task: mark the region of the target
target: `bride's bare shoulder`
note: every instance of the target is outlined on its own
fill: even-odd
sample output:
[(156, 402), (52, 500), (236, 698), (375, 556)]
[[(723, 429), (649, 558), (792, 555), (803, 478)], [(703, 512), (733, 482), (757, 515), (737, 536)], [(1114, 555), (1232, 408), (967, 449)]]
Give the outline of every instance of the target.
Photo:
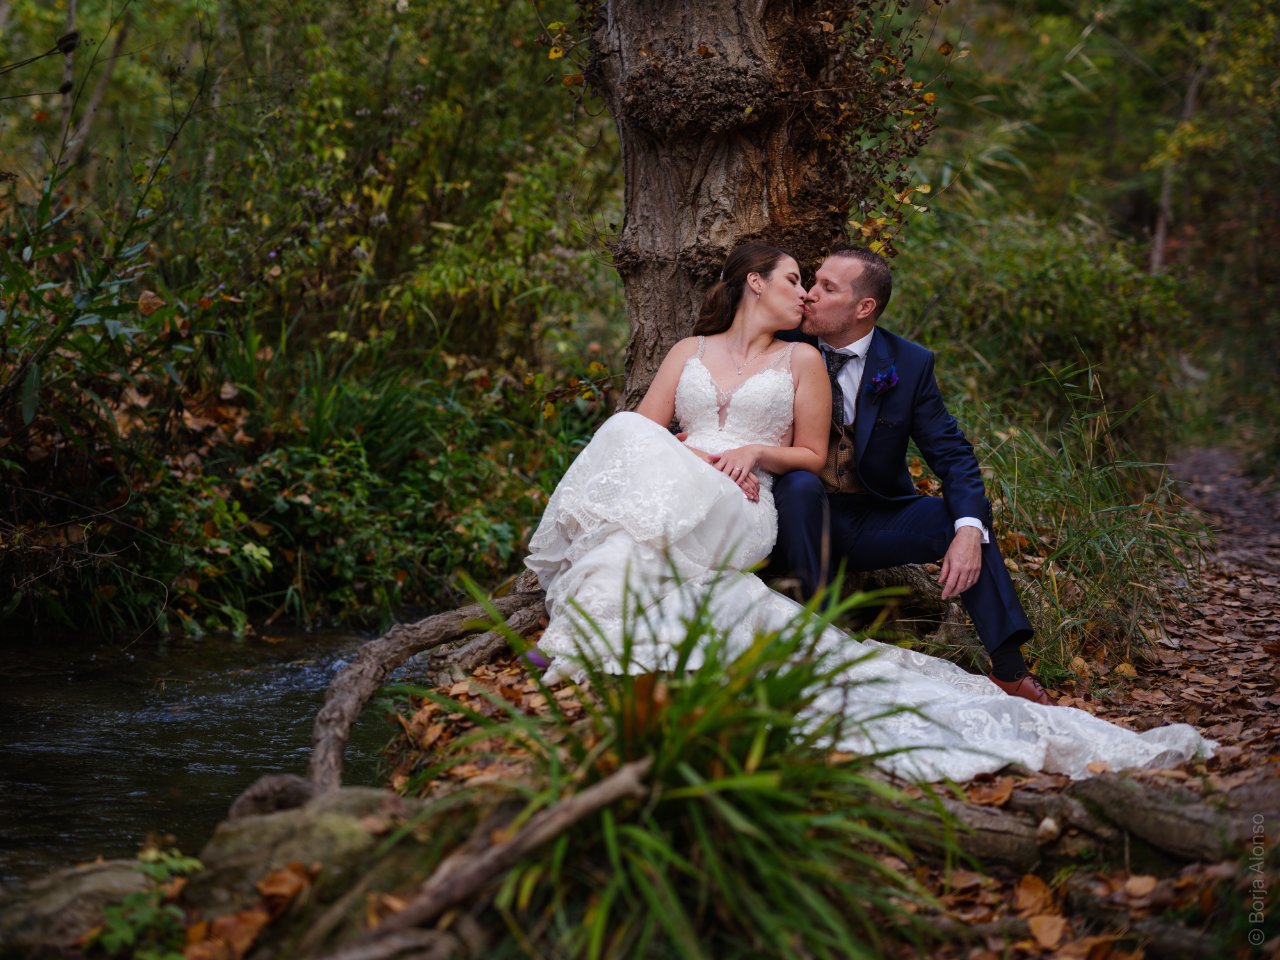
[(697, 353), (700, 346), (702, 338), (697, 336), (691, 336), (678, 341), (670, 350), (667, 356), (669, 359), (683, 362)]
[(825, 375), (825, 364), (818, 349), (810, 344), (802, 342), (794, 342), (791, 357), (793, 369), (804, 370), (821, 368)]

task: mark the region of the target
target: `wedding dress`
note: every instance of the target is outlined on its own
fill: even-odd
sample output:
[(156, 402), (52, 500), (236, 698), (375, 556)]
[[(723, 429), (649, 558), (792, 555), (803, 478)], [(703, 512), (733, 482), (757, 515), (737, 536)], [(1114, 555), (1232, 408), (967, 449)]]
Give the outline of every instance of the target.
[[(723, 390), (702, 360), (704, 341), (682, 369), (676, 392), (676, 416), (687, 437), (683, 444), (659, 424), (632, 412), (611, 416), (571, 465), (549, 501), (526, 560), (545, 590), (550, 621), (537, 647), (551, 662), (545, 679), (581, 678), (583, 656), (610, 673), (671, 670), (688, 621), (700, 603), (708, 603), (714, 624), (725, 633), (728, 654), (746, 649), (759, 632), (784, 629), (805, 611), (745, 570), (766, 559), (777, 535), (771, 475), (759, 470), (760, 500), (750, 502), (737, 484), (687, 449), (685, 444), (713, 454), (754, 442), (778, 446), (790, 441), (794, 392), (789, 345), (734, 390)], [(815, 699), (814, 714), (876, 718), (847, 724), (836, 748), (851, 753), (883, 752), (876, 765), (914, 781), (965, 780), (1012, 764), (1081, 778), (1106, 767), (1170, 766), (1214, 747), (1186, 723), (1135, 733), (1073, 708), (1042, 706), (1006, 694), (983, 676), (969, 674), (951, 662), (826, 628), (820, 642), (827, 654), (849, 662), (840, 679)], [(684, 668), (701, 666), (696, 657)]]

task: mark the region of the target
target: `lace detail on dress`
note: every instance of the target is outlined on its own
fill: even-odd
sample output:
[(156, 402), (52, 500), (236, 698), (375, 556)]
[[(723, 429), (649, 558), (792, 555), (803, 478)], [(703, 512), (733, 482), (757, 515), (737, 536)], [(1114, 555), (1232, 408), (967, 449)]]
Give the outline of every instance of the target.
[[(697, 352), (686, 363), (686, 368), (695, 361), (702, 368), (710, 382), (714, 392), (717, 410), (717, 424), (722, 431), (725, 427), (730, 403), (737, 393), (757, 376), (770, 371), (780, 371), (786, 366), (786, 375), (790, 378), (790, 360), (795, 344), (790, 342), (773, 354), (768, 364), (760, 371), (728, 390), (723, 389), (703, 360), (707, 337), (699, 335)], [(778, 442), (770, 445), (778, 445), (790, 430), (791, 420), (789, 416), (787, 426), (778, 438)], [(686, 430), (691, 429), (685, 422), (679, 411), (679, 396), (677, 393), (677, 416)], [(791, 387), (794, 394), (794, 379)]]
[(714, 454), (753, 442), (779, 447), (790, 434), (793, 419), (794, 383), (790, 370), (790, 360), (795, 344), (791, 343), (777, 353), (763, 370), (757, 372), (729, 391), (723, 391), (702, 360), (706, 338), (701, 336), (698, 350), (686, 363), (676, 390), (676, 416), (691, 446)]

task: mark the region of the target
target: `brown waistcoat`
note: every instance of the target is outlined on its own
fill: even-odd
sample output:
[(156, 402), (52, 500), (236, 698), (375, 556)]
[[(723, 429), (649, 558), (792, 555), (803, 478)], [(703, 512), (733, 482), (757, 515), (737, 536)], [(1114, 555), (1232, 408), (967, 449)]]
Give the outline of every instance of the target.
[(838, 426), (832, 425), (826, 462), (819, 477), (828, 493), (866, 493), (865, 488), (858, 479), (855, 457), (854, 423)]

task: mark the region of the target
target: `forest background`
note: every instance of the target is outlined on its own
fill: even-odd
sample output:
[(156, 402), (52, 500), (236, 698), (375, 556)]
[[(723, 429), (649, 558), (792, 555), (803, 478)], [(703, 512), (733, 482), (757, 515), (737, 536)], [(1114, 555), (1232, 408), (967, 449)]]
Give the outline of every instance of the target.
[[(626, 307), (607, 247), (621, 224), (622, 173), (611, 118), (582, 88), (584, 50), (575, 45), (575, 7), (475, 0), (36, 2), (0, 0), (0, 206), (0, 630), (11, 641), (90, 629), (106, 639), (176, 633), (239, 635), (275, 622), (377, 625), (456, 603), (461, 573), (490, 588), (516, 572), (549, 490), (620, 394)], [(1235, 444), (1263, 474), (1277, 463), (1278, 269), (1277, 12), (1264, 2), (985, 0), (901, 10), (920, 32), (908, 70), (940, 125), (908, 172), (910, 185), (848, 215), (851, 238), (893, 247), (899, 286), (884, 324), (939, 351), (944, 391), (987, 467), (1002, 542), (1039, 628), (1034, 655), (1050, 681), (1079, 656), (1122, 665), (1159, 636), (1162, 611), (1194, 577), (1200, 531), (1161, 467), (1173, 448), (1190, 442)]]

